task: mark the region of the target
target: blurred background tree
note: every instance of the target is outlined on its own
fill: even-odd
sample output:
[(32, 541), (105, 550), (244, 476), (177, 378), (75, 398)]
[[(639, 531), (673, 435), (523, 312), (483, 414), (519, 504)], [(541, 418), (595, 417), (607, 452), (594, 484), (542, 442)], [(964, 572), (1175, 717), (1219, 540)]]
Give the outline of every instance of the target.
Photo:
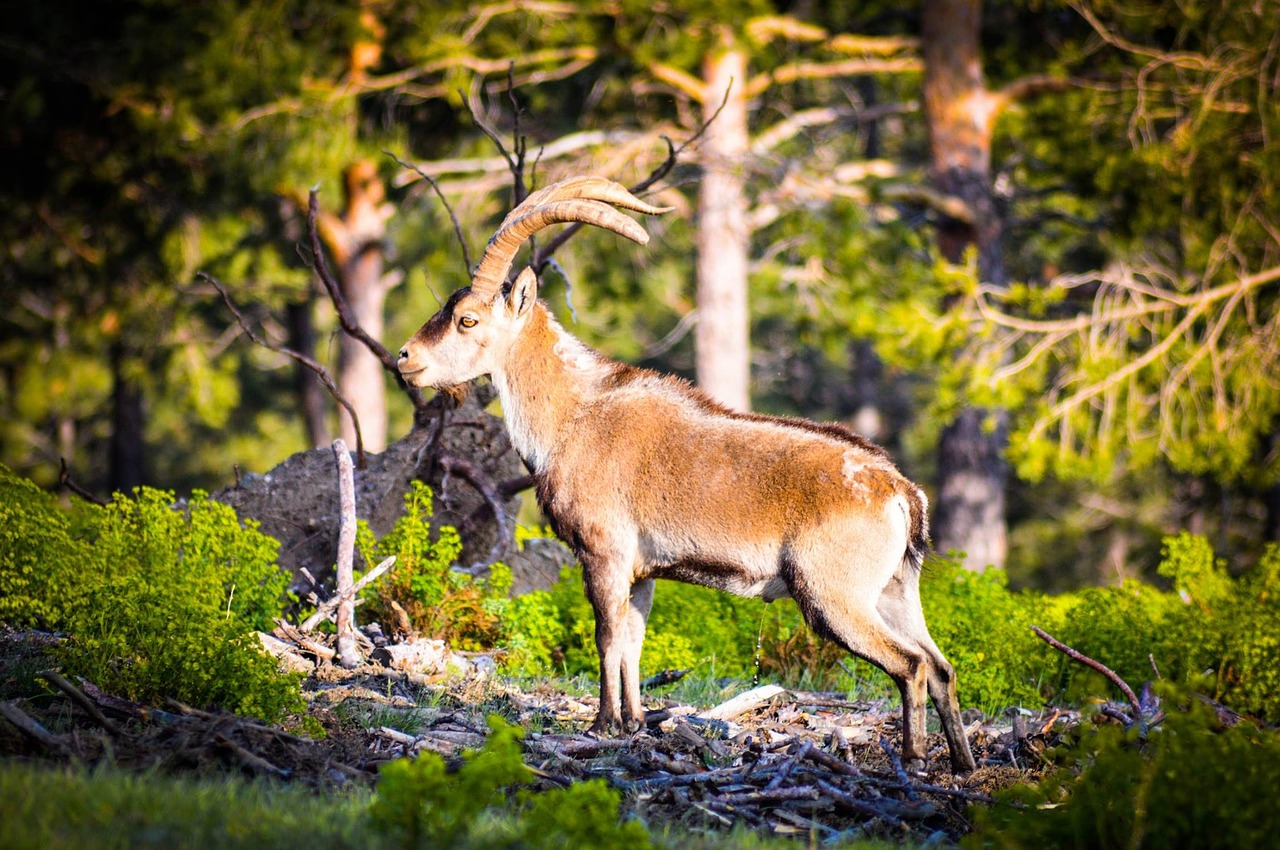
[[(1208, 534), (1232, 562), (1255, 558), (1262, 540), (1280, 538), (1277, 200), (1276, 3), (1227, 3), (878, 2), (851, 8), (760, 0), (742, 8), (703, 2), (412, 3), (378, 0), (57, 3), (15, 6), (0, 37), (0, 141), (8, 168), (0, 183), (0, 461), (48, 486), (64, 457), (82, 483), (102, 492), (146, 482), (179, 489), (228, 483), (235, 465), (258, 472), (341, 431), (335, 407), (290, 360), (250, 345), (195, 270), (213, 272), (266, 334), (327, 362), (359, 407), (370, 449), (409, 431), (411, 406), (344, 336), (312, 281), (301, 210), (309, 186), (321, 186), (322, 232), (340, 280), (363, 325), (394, 349), (466, 276), (448, 218), (422, 181), (381, 154), (389, 148), (439, 181), (475, 250), (513, 200), (510, 174), (487, 135), (527, 138), (525, 174), (538, 185), (585, 170), (635, 183), (666, 155), (662, 133), (680, 144), (716, 115), (657, 194), (678, 212), (649, 224), (655, 239), (644, 252), (587, 230), (559, 250), (543, 290), (572, 331), (614, 356), (689, 376), (735, 407), (845, 421), (888, 447), (940, 506), (939, 544), (971, 549), (970, 568), (1003, 561), (1013, 581), (1054, 589), (1153, 569), (1161, 534), (1188, 528)], [(947, 508), (957, 478), (976, 466), (987, 488)]]

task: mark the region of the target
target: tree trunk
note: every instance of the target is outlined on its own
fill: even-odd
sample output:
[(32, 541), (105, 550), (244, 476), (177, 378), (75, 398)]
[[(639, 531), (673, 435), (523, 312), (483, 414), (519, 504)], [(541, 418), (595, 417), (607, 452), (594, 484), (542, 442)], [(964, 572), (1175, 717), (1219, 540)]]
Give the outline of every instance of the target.
[[(329, 396), (322, 383), (312, 370), (300, 364), (295, 364), (294, 385), (302, 415), (307, 444), (314, 449), (329, 444), (329, 430), (327, 424), (327, 415), (329, 407)], [(310, 357), (315, 356), (315, 331), (312, 299), (309, 292), (305, 302), (287, 304), (286, 315), (289, 337), (289, 347)]]
[[(338, 264), (343, 295), (360, 326), (376, 339), (382, 336), (384, 324), (384, 304), (387, 291), (397, 279), (384, 275), (384, 241), (391, 208), (385, 201), (385, 190), (373, 161), (363, 160), (352, 165), (345, 174), (346, 200), (344, 212), (330, 237), (330, 245)], [(387, 425), (385, 373), (381, 363), (361, 342), (345, 334), (341, 337), (339, 352), (339, 385), (357, 413), (366, 451), (379, 453), (386, 447)], [(339, 410), (341, 436), (350, 445), (357, 445), (354, 427), (346, 410)]]
[(144, 469), (145, 449), (143, 437), (143, 426), (142, 394), (137, 382), (126, 373), (122, 346), (117, 344), (112, 347), (111, 362), (113, 383), (112, 398), (112, 430), (110, 446), (109, 491), (128, 493), (144, 483)]
[(703, 111), (708, 120), (724, 102), (723, 108), (704, 134), (700, 155), (703, 173), (699, 194), (696, 267), (698, 320), (695, 333), (696, 374), (698, 385), (716, 399), (734, 410), (749, 410), (749, 325), (747, 304), (749, 233), (746, 214), (745, 159), (748, 148), (747, 104), (744, 92), (747, 56), (726, 37), (724, 48), (705, 57)]
[[(964, 199), (973, 219), (968, 223), (948, 218), (939, 224), (939, 246), (946, 259), (959, 262), (970, 245), (977, 248), (978, 274), (984, 283), (1003, 285), (1007, 282), (1001, 250), (1002, 221), (991, 190), (991, 138), (997, 100), (985, 87), (979, 43), (981, 0), (925, 0), (923, 8), (924, 101), (934, 182), (941, 191)], [(1003, 458), (1007, 434), (1007, 415), (1002, 411), (966, 409), (941, 434), (939, 444), (939, 476), (933, 540), (940, 551), (956, 550), (966, 553), (965, 567), (980, 571), (988, 565), (1003, 566), (1007, 550), (1005, 507), (1007, 468)]]

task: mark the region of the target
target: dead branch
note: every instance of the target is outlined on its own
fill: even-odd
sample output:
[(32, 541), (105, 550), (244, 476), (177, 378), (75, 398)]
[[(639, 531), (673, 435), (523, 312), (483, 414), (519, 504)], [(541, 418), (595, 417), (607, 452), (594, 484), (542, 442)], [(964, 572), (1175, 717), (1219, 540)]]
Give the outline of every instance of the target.
[(251, 341), (267, 349), (287, 356), (304, 366), (316, 375), (329, 393), (347, 412), (351, 418), (356, 435), (357, 445), (357, 465), (363, 470), (366, 466), (366, 457), (360, 423), (354, 407), (341, 391), (326, 368), (309, 356), (288, 347), (275, 344), (258, 335), (234, 302), (225, 288), (215, 277), (203, 271), (198, 271), (195, 277), (212, 285), (219, 293), (227, 307)]
[(314, 187), (309, 191), (307, 224), (314, 269), (323, 284), (338, 315), (339, 320), (345, 332), (365, 345), (379, 360), (387, 371), (393, 375), (398, 385), (410, 399), (416, 412), (425, 409), (427, 400), (418, 389), (407, 385), (399, 372), (396, 358), (377, 340), (372, 337), (360, 326), (342, 293), (341, 288), (328, 265), (318, 226), (319, 209), (318, 198), (318, 187)]
[(81, 486), (71, 478), (67, 463), (65, 458), (60, 458), (60, 465), (59, 484), (73, 493), (94, 504), (101, 506), (106, 506), (108, 502), (100, 498)]
[(704, 720), (731, 720), (763, 705), (777, 696), (787, 691), (780, 686), (771, 684), (757, 687), (736, 696), (711, 708), (699, 713), (699, 717)]
[(1031, 626), (1033, 632), (1042, 640), (1068, 657), (1100, 673), (1115, 685), (1124, 694), (1133, 711), (1131, 722), (1141, 723), (1144, 715), (1141, 704), (1131, 687), (1110, 668), (1054, 638), (1037, 626)]
[(356, 531), (356, 512), (354, 486), (354, 476), (349, 453), (344, 442), (339, 437), (332, 446), (337, 466), (340, 501), (340, 517), (336, 575), (336, 595), (340, 600), (336, 609), (337, 646), (339, 662), (345, 668), (352, 669), (362, 663), (355, 645), (353, 575), (353, 562)]
[(506, 548), (509, 535), (509, 524), (498, 493), (479, 466), (469, 460), (443, 455), (436, 458), (436, 465), (447, 475), (457, 475), (473, 487), (482, 498), (492, 514), (498, 526), (497, 536), (488, 561), (472, 565), (465, 571), (473, 574), (488, 567), (501, 558)]
[(52, 734), (42, 725), (24, 712), (12, 701), (0, 701), (0, 715), (21, 732), (47, 749), (74, 758), (74, 754), (66, 743), (60, 738)]
[(66, 695), (79, 707), (87, 713), (96, 723), (113, 736), (119, 737), (125, 734), (118, 726), (104, 715), (98, 705), (82, 691), (54, 670), (49, 670), (38, 674), (44, 679)]
[(311, 631), (321, 622), (332, 616), (340, 605), (355, 598), (363, 589), (390, 569), (396, 561), (396, 556), (390, 556), (377, 565), (344, 591), (336, 592), (331, 598), (320, 604), (312, 614), (298, 626), (299, 631), (306, 633)]
[[(701, 137), (719, 116), (729, 101), (730, 89), (726, 88), (721, 104), (711, 116), (701, 124), (695, 132), (678, 147), (674, 146), (670, 138), (665, 135), (661, 137), (668, 147), (668, 154), (664, 161), (644, 179), (630, 188), (631, 193), (639, 196), (667, 175), (674, 167), (680, 156), (687, 148)], [(530, 263), (536, 274), (541, 275), (557, 250), (570, 239), (584, 226), (580, 223), (576, 223), (564, 228), (553, 238), (535, 252)]]
[(473, 266), (471, 261), (468, 247), (459, 221), (453, 209), (436, 180), (416, 165), (404, 161), (391, 151), (385, 149), (381, 151), (402, 167), (413, 171), (429, 184), (444, 207), (449, 217), (462, 253), (465, 275), (469, 280)]

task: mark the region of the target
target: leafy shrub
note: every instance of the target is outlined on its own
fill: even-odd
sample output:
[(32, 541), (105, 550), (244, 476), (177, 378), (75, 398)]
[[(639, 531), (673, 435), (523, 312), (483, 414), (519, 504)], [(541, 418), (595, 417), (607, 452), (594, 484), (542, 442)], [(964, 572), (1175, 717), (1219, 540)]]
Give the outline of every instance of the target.
[(963, 569), (958, 561), (939, 556), (929, 560), (920, 581), (920, 594), (930, 634), (956, 671), (961, 706), (978, 706), (991, 714), (1010, 705), (1040, 705), (1040, 685), (1051, 651), (1036, 638), (1030, 627), (1037, 624), (1052, 631), (1053, 609), (1045, 598), (1033, 592), (1010, 592), (1004, 570), (990, 569), (980, 574)]
[[(1186, 533), (1166, 538), (1159, 573), (1173, 583), (1173, 592), (1162, 591), (1138, 582), (1127, 582), (1119, 588), (1091, 588), (1072, 595), (1060, 638), (1081, 651), (1101, 660), (1133, 685), (1154, 678), (1153, 661), (1164, 679), (1193, 684), (1234, 708), (1272, 720), (1280, 718), (1280, 546), (1270, 545), (1254, 568), (1239, 578), (1231, 578), (1204, 538)], [(1070, 699), (1097, 692), (1102, 685), (1097, 673), (1060, 661), (1056, 679), (1059, 692)]]
[(406, 612), (415, 630), (446, 641), (455, 649), (472, 650), (497, 646), (501, 641), (504, 631), (491, 603), (504, 594), (485, 581), (452, 569), (462, 550), (462, 541), (454, 528), (443, 526), (433, 540), (430, 521), (434, 509), (431, 488), (415, 480), (405, 496), (405, 514), (387, 535), (374, 543), (366, 528), (361, 535), (361, 551), (368, 563), (373, 564), (393, 554), (397, 559), (395, 569), (379, 584), (375, 599), (368, 610), (369, 616), (385, 622), (395, 622), (390, 608), (393, 601)]
[(1003, 793), (1001, 798), (1024, 805), (1020, 810), (1002, 806), (975, 809), (975, 832), (962, 841), (967, 848), (1136, 848), (1215, 847), (1233, 848), (1274, 846), (1280, 823), (1273, 790), (1280, 785), (1280, 740), (1275, 731), (1244, 724), (1222, 729), (1211, 709), (1188, 697), (1189, 706), (1171, 711), (1159, 729), (1150, 733), (1146, 741), (1115, 726), (1086, 731), (1076, 745), (1058, 755), (1066, 765), (1036, 786), (1022, 786)]
[[(717, 673), (740, 676), (754, 673), (757, 641), (770, 642), (772, 634), (790, 635), (789, 630), (802, 626), (802, 618), (794, 603), (785, 600), (768, 606), (761, 600), (738, 597), (715, 590), (676, 582), (658, 581), (641, 660), (642, 674), (649, 675), (667, 669), (687, 669), (714, 662)], [(594, 674), (599, 671), (594, 635), (594, 616), (584, 591), (580, 569), (566, 568), (548, 594), (562, 624), (562, 643), (555, 654), (565, 672)]]
[(494, 716), (489, 719), (491, 733), (481, 750), (467, 754), (458, 770), (451, 771), (439, 755), (425, 752), (414, 760), (402, 759), (383, 765), (369, 816), (377, 826), (400, 835), (406, 848), (469, 845), (534, 848), (592, 847), (645, 848), (653, 846), (645, 829), (637, 822), (618, 823), (619, 796), (600, 779), (536, 795), (524, 791), (515, 799), (520, 812), (515, 820), (497, 820), (494, 815), (508, 808), (508, 787), (529, 781), (533, 775), (522, 759), (520, 744), (521, 730)]
[(88, 569), (93, 554), (86, 542), (73, 532), (71, 517), (58, 506), (55, 498), (32, 483), (15, 475), (6, 467), (0, 465), (0, 622), (37, 625), (58, 628), (66, 619), (68, 611), (83, 603), (85, 586), (67, 580), (73, 572)]
[(0, 467), (0, 486), (5, 496), (0, 513), (5, 528), (0, 549), (0, 576), (6, 589), (0, 597), (0, 616), (12, 623), (39, 625), (67, 633), (69, 639), (54, 651), (69, 672), (84, 676), (110, 692), (147, 702), (169, 697), (202, 706), (214, 705), (270, 719), (302, 705), (297, 678), (280, 675), (274, 660), (260, 649), (255, 632), (281, 611), (288, 579), (274, 563), (279, 545), (249, 523), (242, 527), (233, 510), (197, 491), (183, 511), (172, 508), (173, 493), (139, 487), (133, 500), (119, 494), (104, 508), (80, 504), (72, 515), (62, 512), (52, 498)]
[(405, 496), (405, 513), (385, 537), (377, 541), (362, 523), (358, 540), (359, 549), (369, 565), (394, 554), (397, 565), (377, 587), (364, 616), (384, 622), (395, 622), (394, 606), (400, 606), (408, 616), (414, 629), (425, 635), (447, 641), (454, 650), (505, 649), (505, 670), (524, 673), (546, 672), (553, 665), (553, 653), (562, 641), (561, 628), (550, 595), (538, 591), (513, 599), (508, 596), (513, 582), (510, 569), (501, 563), (493, 565), (487, 577), (476, 577), (453, 569), (463, 545), (454, 528), (440, 527), (433, 540), (430, 522), (433, 511), (433, 496), (429, 486), (415, 480)]

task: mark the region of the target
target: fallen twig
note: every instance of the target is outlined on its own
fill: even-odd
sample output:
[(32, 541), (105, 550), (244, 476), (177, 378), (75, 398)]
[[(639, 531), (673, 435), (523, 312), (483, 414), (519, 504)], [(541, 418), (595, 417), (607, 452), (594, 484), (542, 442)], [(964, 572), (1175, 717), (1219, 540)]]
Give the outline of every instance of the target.
[(104, 715), (98, 705), (82, 691), (55, 671), (49, 670), (38, 674), (66, 695), (78, 706), (86, 712), (96, 723), (113, 736), (119, 737), (124, 734), (118, 726)]
[(1142, 723), (1144, 717), (1141, 704), (1131, 687), (1117, 674), (1103, 664), (1054, 638), (1038, 627), (1033, 625), (1032, 630), (1038, 637), (1052, 647), (1058, 650), (1072, 659), (1089, 667), (1102, 674), (1110, 681), (1118, 687), (1125, 696), (1133, 710), (1132, 723)]
[(74, 754), (66, 743), (51, 733), (47, 729), (24, 712), (13, 701), (0, 701), (0, 715), (25, 735), (48, 749), (52, 750), (75, 759)]
[(318, 605), (315, 611), (296, 628), (303, 633), (311, 631), (322, 622), (332, 616), (340, 604), (348, 599), (353, 599), (372, 582), (379, 578), (395, 564), (396, 556), (389, 556), (360, 578), (344, 591), (337, 592), (329, 599)]

